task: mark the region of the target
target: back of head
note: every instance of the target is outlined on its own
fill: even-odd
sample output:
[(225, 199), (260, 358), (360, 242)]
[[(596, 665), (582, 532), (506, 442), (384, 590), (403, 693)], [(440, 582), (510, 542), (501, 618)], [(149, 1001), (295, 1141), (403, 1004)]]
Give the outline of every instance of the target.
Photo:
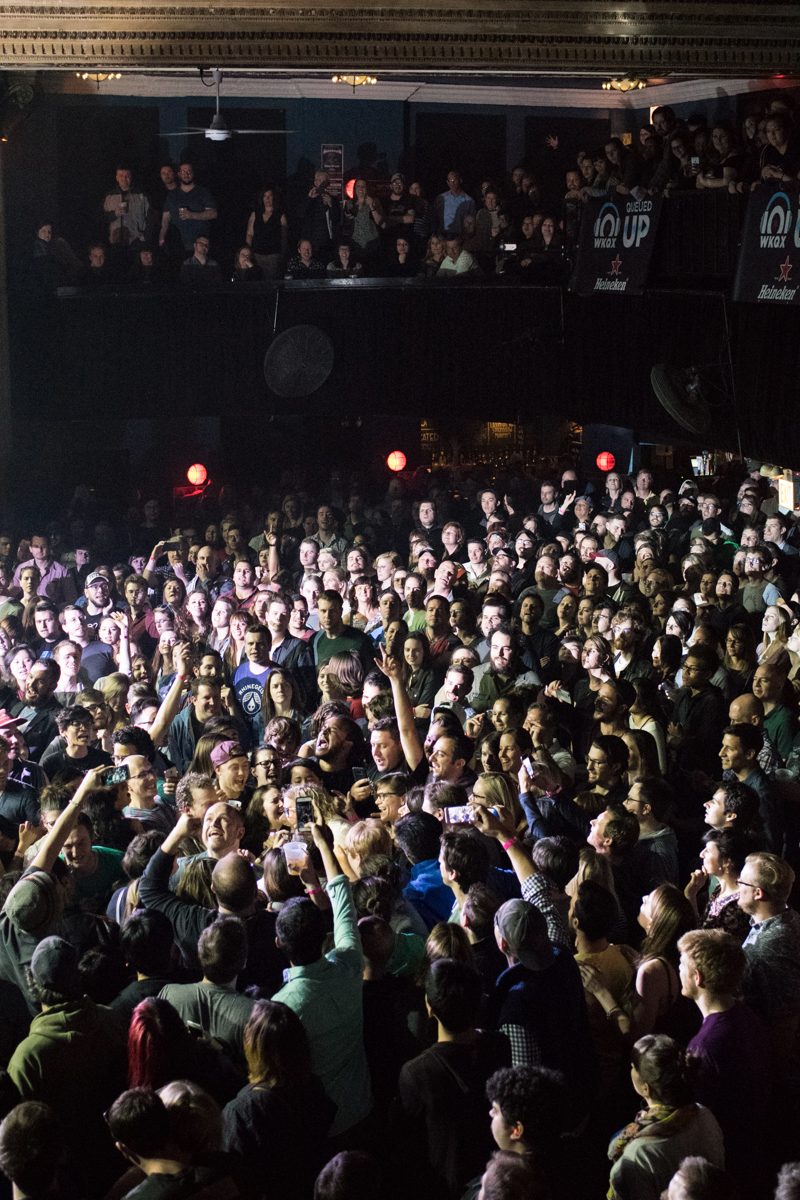
[(579, 848), (568, 838), (561, 836), (540, 838), (533, 846), (532, 857), (535, 864), (562, 892), (577, 872), (579, 863)]
[(286, 902), (277, 915), (276, 934), (279, 944), (283, 949), (292, 965), (299, 966), (309, 965), (320, 958), (327, 931), (324, 919), (319, 909), (306, 897), (293, 897)]
[(494, 919), (496, 913), (502, 902), (502, 897), (482, 883), (473, 883), (468, 890), (467, 896), (462, 905), (462, 920), (477, 942), (493, 935)]
[(231, 984), (245, 967), (247, 961), (248, 945), (246, 928), (239, 918), (231, 916), (221, 916), (204, 929), (198, 941), (198, 957), (204, 976), (211, 983), (223, 986)]
[(163, 1100), (157, 1093), (148, 1088), (138, 1087), (122, 1093), (111, 1106), (106, 1118), (113, 1139), (140, 1158), (150, 1159), (162, 1156), (171, 1140), (168, 1117)]
[(244, 1049), (250, 1083), (264, 1083), (271, 1087), (285, 1087), (306, 1081), (311, 1073), (311, 1058), (307, 1035), (300, 1019), (292, 1009), (278, 1001), (260, 1000), (255, 1002), (244, 1032)]
[(490, 864), (489, 852), (485, 840), (475, 832), (467, 830), (459, 831), (448, 831), (441, 835), (442, 858), (448, 872), (455, 872), (458, 886), (466, 892), (474, 883), (486, 883)]
[[(684, 1158), (670, 1184), (669, 1195), (675, 1194), (675, 1200), (739, 1200), (739, 1191), (733, 1179), (723, 1170), (701, 1157), (693, 1156)], [(798, 1175), (797, 1190), (782, 1196), (780, 1189), (780, 1175), (778, 1189), (775, 1194), (775, 1200), (796, 1200), (800, 1195), (800, 1175)]]
[(140, 1002), (134, 1010), (128, 1036), (128, 1083), (131, 1088), (156, 1088), (175, 1075), (176, 1067), (187, 1044), (188, 1032), (177, 1012), (168, 1001), (155, 997), (150, 997)]
[(220, 905), (233, 912), (241, 912), (250, 908), (256, 898), (257, 882), (255, 871), (251, 863), (236, 853), (232, 852), (220, 859), (213, 871), (212, 880), (213, 888)]
[(314, 1189), (314, 1200), (382, 1200), (382, 1172), (377, 1160), (362, 1151), (346, 1151), (338, 1154), (325, 1165), (317, 1178)]
[(27, 1101), (13, 1107), (0, 1126), (0, 1169), (22, 1194), (28, 1196), (43, 1195), (50, 1191), (54, 1183), (56, 1172), (65, 1154), (66, 1148), (63, 1132), (59, 1118), (49, 1106), (37, 1101)]
[(785, 1163), (778, 1174), (778, 1183), (774, 1200), (800, 1200), (800, 1162)]
[(381, 973), (385, 971), (394, 953), (396, 944), (396, 935), (388, 921), (378, 916), (368, 916), (359, 920), (358, 927), (363, 953), (374, 973)]
[(624, 808), (610, 808), (609, 813), (609, 818), (605, 824), (604, 835), (612, 840), (614, 850), (619, 853), (625, 853), (631, 850), (638, 840), (639, 836), (639, 824), (635, 815)]
[(526, 1158), (518, 1154), (505, 1151), (496, 1151), (487, 1166), (482, 1183), (482, 1193), (484, 1200), (549, 1200), (550, 1190), (545, 1176), (528, 1162)]
[(133, 971), (146, 977), (169, 975), (171, 965), (171, 955), (174, 937), (171, 923), (164, 913), (154, 909), (133, 912), (120, 931), (120, 946), (127, 964)]
[(559, 1138), (563, 1129), (565, 1116), (566, 1086), (564, 1076), (559, 1072), (542, 1067), (519, 1066), (498, 1069), (486, 1083), (486, 1095), (491, 1104), (496, 1104), (507, 1126), (522, 1125), (522, 1140), (527, 1149), (542, 1148)]
[(441, 824), (434, 816), (424, 812), (409, 814), (399, 819), (394, 826), (397, 844), (412, 864), (438, 858), (441, 834)]
[(450, 922), (441, 921), (434, 926), (430, 933), (426, 942), (426, 951), (430, 964), (443, 959), (447, 959), (470, 966), (474, 966), (474, 957), (471, 943), (467, 932), (461, 925)]
[(615, 897), (604, 887), (594, 880), (584, 880), (579, 884), (571, 914), (572, 919), (577, 921), (577, 929), (591, 942), (609, 938), (617, 920), (619, 910)]
[(740, 942), (730, 934), (720, 929), (698, 929), (685, 934), (678, 940), (678, 950), (690, 961), (692, 969), (700, 974), (700, 986), (713, 995), (737, 996), (746, 965), (746, 958)]
[(426, 982), (425, 990), (426, 1000), (433, 1014), (448, 1033), (455, 1034), (465, 1032), (475, 1025), (482, 995), (482, 979), (473, 968), (450, 959), (440, 959), (431, 966)]
[(649, 1084), (651, 1098), (662, 1104), (677, 1107), (690, 1103), (693, 1098), (689, 1077), (686, 1052), (678, 1043), (668, 1036), (649, 1034), (637, 1040), (632, 1049), (632, 1062), (643, 1083)]
[(196, 1084), (187, 1080), (179, 1080), (162, 1087), (158, 1094), (169, 1114), (169, 1127), (174, 1141), (179, 1150), (193, 1158), (204, 1154), (217, 1152), (222, 1149), (222, 1113), (218, 1104), (209, 1094)]
[(777, 855), (765, 851), (748, 855), (746, 863), (752, 870), (753, 878), (769, 903), (776, 906), (782, 906), (787, 903), (795, 880), (795, 872), (786, 860)]

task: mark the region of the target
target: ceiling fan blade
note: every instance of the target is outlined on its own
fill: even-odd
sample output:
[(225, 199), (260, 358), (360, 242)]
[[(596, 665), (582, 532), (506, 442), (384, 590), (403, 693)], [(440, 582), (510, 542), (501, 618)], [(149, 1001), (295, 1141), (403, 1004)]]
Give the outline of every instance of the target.
[(284, 135), (296, 132), (291, 130), (247, 130), (235, 129), (231, 131), (238, 134), (249, 134), (272, 135)]
[(205, 132), (205, 130), (198, 128), (188, 130), (164, 133), (160, 136), (171, 137), (179, 137), (190, 136)]

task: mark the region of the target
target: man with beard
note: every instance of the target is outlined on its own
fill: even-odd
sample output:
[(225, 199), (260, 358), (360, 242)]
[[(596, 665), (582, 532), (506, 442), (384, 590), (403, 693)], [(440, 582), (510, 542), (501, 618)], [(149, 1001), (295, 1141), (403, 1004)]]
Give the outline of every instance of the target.
[(48, 745), (59, 735), (55, 715), (61, 707), (54, 697), (61, 669), (53, 658), (38, 660), (33, 664), (25, 681), (24, 698), (11, 706), (11, 716), (24, 718), (25, 724), (22, 730), (31, 760), (38, 763)]
[(536, 671), (531, 670), (525, 671), (521, 656), (521, 643), (518, 630), (508, 623), (502, 622), (492, 633), (490, 643), (490, 666), (481, 679), (478, 694), (473, 705), (476, 713), (482, 713), (492, 708), (496, 700), (504, 696), (517, 686), (541, 686), (541, 681)]
[(604, 736), (613, 736), (620, 737), (629, 731), (629, 712), (636, 700), (636, 694), (634, 686), (625, 680), (609, 680), (601, 685), (596, 695), (593, 713), (593, 720), (599, 723), (599, 733)]
[(441, 680), (448, 665), (453, 647), (461, 644), (458, 636), (454, 633), (450, 624), (450, 603), (441, 595), (431, 595), (426, 602), (426, 631), (429, 641), (432, 666), (438, 671), (438, 679)]
[(542, 624), (547, 627), (552, 627), (558, 624), (556, 612), (557, 604), (556, 595), (562, 587), (561, 582), (558, 577), (558, 559), (552, 554), (543, 553), (537, 560), (534, 573), (535, 583), (535, 589), (525, 589), (518, 598), (522, 600), (534, 591), (538, 594), (544, 607), (544, 615), (542, 619)]
[(617, 679), (622, 679), (633, 684), (639, 679), (646, 678), (657, 680), (657, 675), (651, 661), (637, 650), (645, 636), (646, 631), (643, 622), (635, 615), (625, 613), (620, 615), (614, 624), (614, 666)]
[(483, 636), (473, 647), (480, 657), (481, 664), (489, 661), (490, 640), (492, 633), (501, 623), (510, 621), (512, 614), (512, 606), (501, 596), (494, 594), (489, 594), (484, 600), (479, 621), (479, 627)]
[[(328, 792), (339, 791), (347, 795), (353, 784), (352, 767), (364, 765), (364, 744), (361, 729), (351, 718), (340, 714), (332, 713), (325, 720), (317, 735), (311, 754), (301, 752), (301, 756), (314, 758), (322, 770)], [(359, 794), (358, 799), (364, 798)]]

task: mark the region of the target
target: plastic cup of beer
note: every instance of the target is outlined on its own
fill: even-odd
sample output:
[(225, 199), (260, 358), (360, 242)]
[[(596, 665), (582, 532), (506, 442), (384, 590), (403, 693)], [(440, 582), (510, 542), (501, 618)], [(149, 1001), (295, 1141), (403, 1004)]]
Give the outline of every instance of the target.
[(289, 874), (294, 875), (299, 875), (305, 865), (307, 854), (307, 847), (304, 842), (295, 841), (291, 841), (286, 843), (281, 847), (285, 858)]

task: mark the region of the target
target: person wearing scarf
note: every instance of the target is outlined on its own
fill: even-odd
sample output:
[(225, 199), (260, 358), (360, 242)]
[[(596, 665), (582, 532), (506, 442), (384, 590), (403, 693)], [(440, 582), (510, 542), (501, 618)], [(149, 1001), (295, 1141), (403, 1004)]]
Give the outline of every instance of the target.
[(633, 1121), (614, 1136), (609, 1145), (608, 1156), (612, 1163), (607, 1200), (657, 1200), (686, 1156), (699, 1156), (724, 1169), (723, 1133), (711, 1111), (693, 1101), (685, 1051), (672, 1039), (664, 1035), (646, 1035), (633, 1045), (631, 1077), (634, 1089), (646, 1102), (646, 1106)]

